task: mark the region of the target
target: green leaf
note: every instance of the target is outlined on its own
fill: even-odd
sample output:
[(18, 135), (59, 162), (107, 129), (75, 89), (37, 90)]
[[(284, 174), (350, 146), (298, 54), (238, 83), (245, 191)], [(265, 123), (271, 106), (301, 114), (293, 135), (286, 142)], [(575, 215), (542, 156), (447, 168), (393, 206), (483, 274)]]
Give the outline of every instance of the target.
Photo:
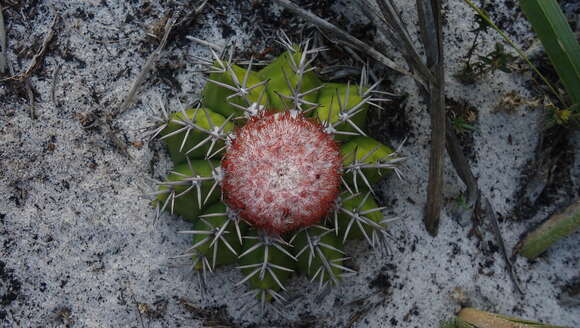
[(555, 0), (520, 0), (520, 5), (523, 11), (531, 23), (534, 30), (538, 35), (567, 92), (572, 100), (574, 104), (580, 103), (580, 46), (557, 1)]

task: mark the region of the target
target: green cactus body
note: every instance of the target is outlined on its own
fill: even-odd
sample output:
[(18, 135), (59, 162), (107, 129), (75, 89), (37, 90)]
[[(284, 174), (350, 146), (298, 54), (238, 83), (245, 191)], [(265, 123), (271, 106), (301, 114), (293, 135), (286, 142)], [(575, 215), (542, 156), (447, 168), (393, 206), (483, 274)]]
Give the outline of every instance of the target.
[[(380, 226), (384, 217), (381, 211), (372, 211), (380, 208), (371, 194), (367, 193), (368, 194), (359, 194), (345, 198), (340, 205), (341, 209), (338, 214), (338, 230), (339, 236), (345, 240), (352, 240), (361, 239), (366, 236), (371, 236), (372, 230)], [(364, 221), (368, 220), (374, 222), (369, 224), (362, 224), (361, 220), (360, 220), (349, 214), (351, 213), (359, 217)]]
[[(178, 165), (167, 177), (167, 181), (159, 187), (160, 191), (167, 190), (172, 190), (173, 192), (162, 193), (157, 196), (157, 201), (162, 204), (167, 201), (169, 197), (175, 196), (173, 211), (180, 216), (189, 221), (194, 222), (204, 207), (204, 204), (211, 204), (219, 200), (220, 196), (219, 191), (214, 190), (209, 196), (207, 196), (212, 188), (212, 182), (209, 180), (200, 182), (199, 190), (196, 186), (192, 188), (192, 183), (187, 183), (187, 178), (199, 176), (202, 178), (208, 178), (212, 176), (212, 167), (219, 167), (219, 161), (194, 160), (190, 162), (191, 167), (187, 164)], [(166, 211), (171, 211), (171, 199), (169, 199), (169, 203), (166, 207)], [(201, 189), (201, 195), (197, 195)], [(173, 184), (176, 182), (180, 184)]]
[[(279, 95), (292, 96), (292, 89), (300, 93), (305, 93), (322, 85), (322, 83), (315, 73), (311, 71), (302, 74), (296, 73), (294, 63), (299, 64), (304, 53), (298, 51), (296, 47), (294, 51), (286, 51), (267, 66), (260, 70), (259, 74), (262, 79), (269, 79), (269, 81), (267, 89), (270, 101), (270, 108), (277, 110), (295, 109), (296, 104), (290, 100), (279, 96)], [(316, 103), (318, 98), (318, 91), (314, 91), (306, 94), (302, 99), (307, 102)]]
[[(388, 169), (380, 168), (365, 167), (367, 164), (371, 166), (381, 163), (390, 157), (392, 157), (393, 149), (372, 138), (364, 136), (358, 136), (340, 147), (341, 154), (343, 158), (343, 167), (347, 168), (351, 165), (360, 164), (362, 172), (370, 184), (374, 184), (381, 180), (384, 172), (388, 171)], [(354, 186), (354, 170), (346, 170), (345, 179), (349, 185)], [(364, 186), (366, 182), (361, 180), (357, 175), (358, 182), (357, 186)]]
[[(218, 214), (227, 213), (227, 208), (221, 201), (207, 207), (203, 214), (206, 217), (196, 220), (193, 226), (193, 230), (198, 231), (214, 231), (214, 234), (204, 234), (200, 233), (193, 236), (193, 245), (200, 245), (195, 248), (197, 254), (200, 254), (212, 259), (212, 268), (223, 265), (227, 265), (236, 263), (241, 250), (242, 245), (235, 227), (234, 223), (227, 215), (222, 215), (212, 216), (212, 214)], [(240, 233), (243, 234), (247, 229), (248, 225), (244, 224), (240, 226)], [(198, 262), (194, 268), (201, 271), (203, 263)], [(214, 243), (215, 233), (219, 233), (224, 239), (219, 238)], [(213, 260), (214, 252), (215, 248), (215, 261)]]
[(316, 227), (313, 227), (297, 233), (294, 244), (294, 248), (297, 259), (297, 271), (306, 275), (313, 280), (319, 279), (324, 282), (331, 280), (335, 284), (344, 272), (342, 268), (344, 253), (344, 246), (342, 242), (332, 230), (327, 230)]
[[(356, 113), (349, 119), (360, 129), (365, 129), (367, 116), (368, 106), (359, 93), (359, 88), (340, 83), (327, 83), (320, 91), (318, 101), (320, 105), (316, 111), (316, 117), (321, 121), (333, 124), (340, 120), (340, 113), (346, 113), (352, 110)], [(342, 122), (334, 128), (339, 131), (354, 133), (359, 132), (354, 127), (347, 122)], [(345, 135), (337, 134), (335, 138), (342, 141), (353, 139), (353, 135)]]
[[(278, 291), (282, 289), (282, 286), (290, 277), (295, 265), (295, 260), (273, 245), (261, 245), (251, 252), (243, 254), (260, 242), (258, 239), (246, 239), (243, 246), (242, 253), (239, 259), (243, 274), (248, 278), (249, 284), (252, 288), (262, 290), (269, 290)], [(279, 267), (286, 268), (285, 270), (277, 268)], [(268, 266), (263, 264), (268, 262)], [(263, 270), (264, 266), (267, 269)]]
[(233, 96), (236, 92), (210, 81), (206, 85), (202, 93), (203, 105), (226, 117), (233, 116), (241, 116), (244, 111), (232, 104), (236, 104), (245, 108), (255, 102), (264, 105), (268, 105), (268, 94), (264, 85), (259, 85), (264, 81), (257, 72), (242, 68), (235, 64), (231, 64), (230, 69), (223, 72), (214, 72), (209, 75), (209, 80), (214, 81), (238, 88), (242, 87), (247, 90), (247, 95), (244, 97), (240, 95)]
[[(202, 159), (206, 157), (212, 143), (208, 142), (188, 153), (186, 153), (208, 137), (206, 133), (198, 130), (185, 130), (184, 125), (176, 122), (177, 121), (184, 122), (188, 120), (200, 128), (209, 131), (216, 126), (222, 126), (226, 120), (224, 116), (204, 108), (190, 109), (185, 111), (186, 116), (181, 112), (174, 113), (170, 116), (170, 120), (167, 126), (161, 133), (168, 148), (170, 156), (174, 164), (178, 165), (186, 161), (186, 156), (190, 159)], [(223, 131), (228, 133), (233, 131), (234, 124), (230, 122), (226, 122)], [(220, 139), (213, 147), (212, 151), (216, 151), (224, 147), (224, 142)], [(183, 132), (175, 133), (181, 129)]]

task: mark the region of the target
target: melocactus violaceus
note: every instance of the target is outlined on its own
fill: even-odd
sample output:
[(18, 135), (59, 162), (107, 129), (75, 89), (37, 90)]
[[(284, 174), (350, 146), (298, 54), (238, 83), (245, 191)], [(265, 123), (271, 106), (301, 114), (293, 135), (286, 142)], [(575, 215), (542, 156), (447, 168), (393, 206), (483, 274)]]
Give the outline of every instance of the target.
[(174, 167), (164, 182), (160, 182), (155, 202), (160, 212), (166, 209), (192, 222), (192, 230), (182, 232), (193, 235), (192, 247), (183, 254), (193, 259), (193, 266), (199, 273), (201, 284), (205, 285), (205, 275), (220, 265), (237, 264), (245, 276), (239, 283), (249, 283), (263, 308), (270, 300), (282, 301), (286, 283), (293, 273), (300, 273), (319, 283), (321, 287), (337, 283), (344, 275), (353, 271), (344, 265), (345, 258), (344, 243), (351, 239), (364, 239), (372, 246), (379, 249), (386, 247), (387, 222), (373, 196), (372, 186), (388, 171), (397, 171), (397, 165), (402, 159), (397, 151), (365, 135), (368, 106), (377, 106), (375, 94), (377, 85), (367, 86), (364, 69), (360, 85), (352, 86), (348, 83), (323, 83), (314, 72), (311, 65), (319, 49), (310, 49), (307, 41), (298, 47), (285, 41), (286, 51), (261, 70), (253, 70), (251, 61), (245, 69), (214, 54), (212, 61), (204, 61), (209, 73), (200, 106), (165, 115), (151, 133), (166, 142)]

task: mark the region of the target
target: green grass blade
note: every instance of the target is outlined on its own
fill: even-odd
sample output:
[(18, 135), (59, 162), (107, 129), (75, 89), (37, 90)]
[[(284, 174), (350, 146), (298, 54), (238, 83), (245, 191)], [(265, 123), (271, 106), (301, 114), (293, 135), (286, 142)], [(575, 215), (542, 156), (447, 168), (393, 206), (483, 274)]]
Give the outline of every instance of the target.
[(559, 99), (562, 104), (566, 104), (564, 100), (556, 89), (529, 59), (525, 53), (519, 48), (515, 44), (490, 18), (488, 14), (482, 9), (478, 7), (470, 0), (464, 0), (479, 16), (495, 30), (500, 34), (500, 35), (517, 53), (531, 68), (542, 80), (549, 88), (552, 93)]
[(580, 103), (580, 46), (557, 1), (555, 0), (520, 0), (520, 6), (527, 17), (542, 43), (547, 54), (555, 68), (557, 73), (574, 104)]

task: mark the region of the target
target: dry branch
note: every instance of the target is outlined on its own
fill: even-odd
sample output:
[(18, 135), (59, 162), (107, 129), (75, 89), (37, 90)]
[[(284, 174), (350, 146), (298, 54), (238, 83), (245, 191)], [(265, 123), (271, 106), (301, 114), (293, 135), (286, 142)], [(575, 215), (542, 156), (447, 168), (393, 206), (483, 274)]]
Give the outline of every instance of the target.
[(324, 20), (308, 11), (301, 8), (288, 0), (274, 0), (280, 5), (303, 18), (312, 24), (337, 36), (345, 43), (349, 46), (365, 53), (372, 58), (389, 68), (403, 74), (413, 76), (410, 72), (401, 67), (392, 60), (374, 48), (354, 37), (345, 31)]
[[(361, 2), (361, 9), (370, 17), (380, 22), (377, 26), (384, 36), (397, 46), (402, 49), (402, 54), (409, 64), (419, 75), (418, 81), (422, 86), (426, 87), (429, 81), (435, 81), (433, 74), (427, 66), (422, 60), (415, 48), (407, 30), (399, 17), (397, 9), (392, 1), (379, 0), (379, 1), (366, 0)], [(379, 13), (383, 14), (380, 17)]]
[(441, 21), (441, 0), (416, 0), (423, 44), (426, 51), (427, 64), (436, 80), (429, 81), (429, 91), (428, 96), (430, 105), (431, 127), (431, 148), (429, 168), (429, 178), (426, 210), (424, 217), (426, 228), (431, 235), (437, 236), (441, 210), (443, 205), (443, 177), (446, 130), (445, 98), (444, 93), (445, 79), (443, 59), (443, 39)]
[[(31, 118), (35, 119), (35, 105), (34, 96), (29, 78), (41, 65), (50, 44), (54, 37), (56, 31), (55, 30), (57, 24), (61, 17), (55, 14), (55, 15), (47, 33), (44, 38), (40, 49), (33, 57), (27, 69), (23, 72), (1, 80), (0, 81), (11, 81), (9, 80), (17, 81), (22, 83), (26, 91), (29, 104)], [(0, 8), (0, 43), (2, 46), (2, 53), (0, 56), (0, 72), (7, 66), (6, 43), (6, 37), (2, 13), (2, 8)]]
[[(477, 181), (470, 167), (467, 159), (463, 153), (456, 134), (453, 129), (447, 129), (446, 134), (446, 148), (452, 163), (456, 171), (460, 178), (466, 186), (467, 192), (467, 204), (473, 211), (472, 215), (478, 218), (476, 221), (482, 221), (488, 218), (495, 238), (506, 264), (506, 269), (517, 291), (521, 294), (523, 294), (520, 284), (511, 260), (508, 255), (495, 212), (489, 201), (481, 192), (478, 186)], [(452, 126), (448, 120), (448, 126)]]
[(164, 34), (157, 48), (147, 59), (142, 69), (133, 82), (126, 97), (120, 105), (109, 113), (102, 124), (105, 128), (107, 135), (113, 143), (119, 152), (128, 157), (130, 157), (128, 153), (126, 144), (120, 140), (115, 129), (113, 127), (113, 120), (119, 115), (125, 112), (133, 102), (138, 89), (147, 77), (150, 72), (154, 67), (156, 63), (160, 58), (162, 53), (168, 42), (174, 34), (174, 28), (180, 26), (184, 26), (192, 23), (204, 9), (209, 0), (204, 0), (199, 6), (192, 11), (186, 14), (178, 21), (178, 14), (174, 13), (167, 21), (164, 27)]

